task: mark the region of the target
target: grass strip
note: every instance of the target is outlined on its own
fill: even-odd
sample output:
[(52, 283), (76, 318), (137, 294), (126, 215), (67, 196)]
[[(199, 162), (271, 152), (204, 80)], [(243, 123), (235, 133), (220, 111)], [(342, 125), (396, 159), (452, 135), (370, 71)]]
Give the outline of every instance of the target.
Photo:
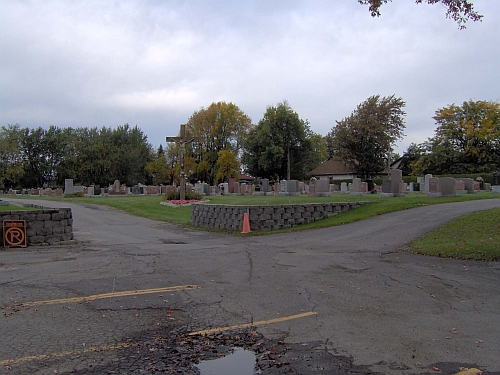
[(425, 235), (412, 241), (406, 250), (414, 253), (449, 258), (489, 261), (496, 261), (500, 260), (500, 209), (497, 208), (478, 212), (457, 218), (446, 224), (439, 227)]

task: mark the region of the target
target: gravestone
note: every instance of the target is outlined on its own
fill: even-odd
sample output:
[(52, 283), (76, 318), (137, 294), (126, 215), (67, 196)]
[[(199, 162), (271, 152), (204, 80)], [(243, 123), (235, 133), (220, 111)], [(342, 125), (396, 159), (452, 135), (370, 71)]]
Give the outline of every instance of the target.
[(278, 182), (274, 182), (273, 189), (273, 191), (275, 195), (279, 195), (280, 191), (280, 183)]
[(302, 194), (304, 194), (305, 190), (305, 183), (302, 181), (300, 181), (299, 184), (299, 192)]
[(241, 194), (240, 185), (240, 183), (235, 181), (234, 186), (233, 194), (239, 194), (237, 195)]
[(347, 194), (348, 192), (348, 186), (346, 182), (342, 182), (341, 185), (341, 191), (340, 189), (341, 194)]
[(241, 195), (245, 195), (246, 194), (247, 184), (243, 182), (241, 183), (240, 184), (240, 193)]
[(64, 194), (74, 194), (73, 185), (73, 179), (65, 179), (65, 185)]
[(424, 185), (423, 192), (425, 193), (429, 193), (429, 184), (431, 177), (432, 179), (432, 174), (426, 174), (424, 180)]
[(380, 196), (384, 198), (389, 198), (394, 196), (391, 189), (392, 189), (392, 183), (390, 179), (384, 179), (382, 182), (381, 191)]
[(351, 195), (356, 196), (362, 196), (363, 194), (361, 191), (361, 179), (359, 178), (353, 178), (353, 180), (351, 190)]
[(114, 195), (115, 194), (120, 194), (121, 192), (121, 185), (119, 180), (115, 180), (113, 186)]
[[(440, 197), (441, 195), (440, 189), (439, 186), (439, 178), (435, 178), (433, 177), (428, 179), (430, 180), (428, 181), (429, 185), (429, 189), (427, 193), (427, 197), (431, 198)], [(427, 184), (427, 179), (426, 182)]]
[(223, 195), (227, 195), (231, 194), (229, 192), (229, 184), (227, 183), (222, 183), (222, 191), (223, 189), (222, 193)]
[(83, 196), (84, 192), (84, 186), (75, 186), (73, 187), (74, 191), (74, 194), (82, 194)]
[(281, 180), (279, 184), (279, 195), (282, 196), (286, 196), (288, 195), (287, 188), (287, 181), (285, 180)]
[(141, 195), (142, 193), (141, 191), (142, 187), (140, 187), (137, 185), (136, 185), (132, 187), (131, 191), (132, 195)]
[(58, 188), (54, 190), (54, 193), (55, 197), (62, 197), (63, 195), (63, 189), (59, 188)]
[(320, 178), (320, 179), (316, 181), (316, 196), (331, 196), (329, 178)]
[(467, 190), (465, 189), (465, 185), (463, 181), (458, 179), (455, 179), (455, 189), (456, 195), (458, 195), (467, 194)]
[(203, 182), (202, 185), (202, 190), (204, 195), (210, 195), (211, 191), (210, 190), (210, 185), (207, 183)]
[(367, 192), (370, 192), (374, 190), (375, 189), (375, 185), (373, 181), (374, 180), (367, 179), (369, 180), (365, 180), (365, 182), (367, 185)]
[(405, 196), (403, 186), (402, 174), (402, 170), (398, 169), (393, 169), (395, 170), (391, 170), (391, 193), (396, 197)]
[(317, 190), (316, 192), (317, 186), (317, 182), (316, 178), (311, 178), (309, 183), (309, 187), (308, 196), (317, 196)]
[(194, 188), (194, 192), (198, 194), (203, 194), (203, 188), (201, 182), (197, 182), (196, 184), (195, 182)]
[(229, 178), (228, 181), (228, 189), (229, 189), (227, 193), (231, 193), (229, 194), (235, 193), (234, 186), (236, 182), (236, 179), (234, 178)]
[(295, 196), (296, 196), (300, 195), (299, 186), (299, 181), (297, 180), (288, 180), (286, 183), (286, 187), (288, 195)]
[(391, 189), (392, 186), (391, 181), (390, 179), (384, 179), (382, 182), (382, 193), (390, 193), (392, 192)]
[(261, 190), (264, 194), (265, 196), (269, 191), (269, 179), (265, 178), (260, 182), (262, 182), (262, 186)]
[(474, 186), (474, 180), (469, 178), (461, 178), (461, 179), (464, 183), (465, 191), (466, 189), (468, 194), (473, 194), (475, 193)]
[(456, 196), (456, 187), (454, 178), (450, 177), (442, 177), (440, 178), (439, 179), (439, 190), (441, 194), (441, 196), (449, 197), (454, 196)]

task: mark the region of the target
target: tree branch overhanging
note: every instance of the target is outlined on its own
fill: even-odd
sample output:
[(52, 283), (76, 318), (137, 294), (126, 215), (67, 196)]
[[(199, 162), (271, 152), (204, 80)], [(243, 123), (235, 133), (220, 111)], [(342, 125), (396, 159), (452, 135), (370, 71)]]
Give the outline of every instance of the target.
[[(446, 9), (446, 17), (455, 21), (458, 25), (459, 29), (466, 29), (465, 25), (467, 21), (477, 22), (482, 20), (483, 16), (474, 10), (473, 3), (469, 0), (414, 0), (418, 4), (422, 3), (433, 4), (441, 3)], [(380, 9), (382, 5), (393, 0), (358, 0), (359, 3), (363, 5), (369, 5), (369, 10), (372, 17), (379, 17), (381, 14)]]

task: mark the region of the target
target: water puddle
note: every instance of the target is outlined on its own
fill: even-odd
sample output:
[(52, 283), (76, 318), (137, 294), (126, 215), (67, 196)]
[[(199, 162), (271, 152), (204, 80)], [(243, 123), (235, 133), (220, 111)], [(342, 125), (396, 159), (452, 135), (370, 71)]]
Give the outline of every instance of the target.
[(233, 348), (234, 352), (218, 359), (201, 361), (196, 367), (200, 370), (200, 375), (253, 375), (260, 374), (260, 372), (255, 372), (256, 356), (252, 351), (248, 351), (242, 348)]

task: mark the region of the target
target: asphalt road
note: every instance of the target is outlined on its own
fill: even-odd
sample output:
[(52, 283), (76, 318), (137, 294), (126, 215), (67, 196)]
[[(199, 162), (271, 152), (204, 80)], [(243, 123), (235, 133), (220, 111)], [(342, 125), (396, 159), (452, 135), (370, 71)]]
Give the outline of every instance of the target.
[[(384, 215), (360, 222), (338, 227), (255, 237), (242, 237), (192, 230), (133, 216), (104, 207), (63, 202), (45, 202), (47, 207), (72, 207), (76, 245), (52, 247), (30, 247), (25, 250), (9, 249), (0, 251), (0, 333), (0, 372), (11, 374), (114, 373), (125, 374), (156, 373), (151, 364), (167, 357), (168, 347), (160, 341), (177, 339), (176, 345), (185, 345), (191, 332), (241, 325), (253, 322), (252, 332), (261, 335), (267, 346), (288, 345), (288, 360), (261, 373), (375, 373), (391, 374), (456, 373), (460, 367), (477, 367), (490, 374), (500, 372), (500, 264), (434, 258), (397, 251), (411, 240), (452, 219), (473, 212), (500, 206), (500, 199), (428, 206)], [(348, 358), (351, 367), (342, 369), (340, 361)]]

